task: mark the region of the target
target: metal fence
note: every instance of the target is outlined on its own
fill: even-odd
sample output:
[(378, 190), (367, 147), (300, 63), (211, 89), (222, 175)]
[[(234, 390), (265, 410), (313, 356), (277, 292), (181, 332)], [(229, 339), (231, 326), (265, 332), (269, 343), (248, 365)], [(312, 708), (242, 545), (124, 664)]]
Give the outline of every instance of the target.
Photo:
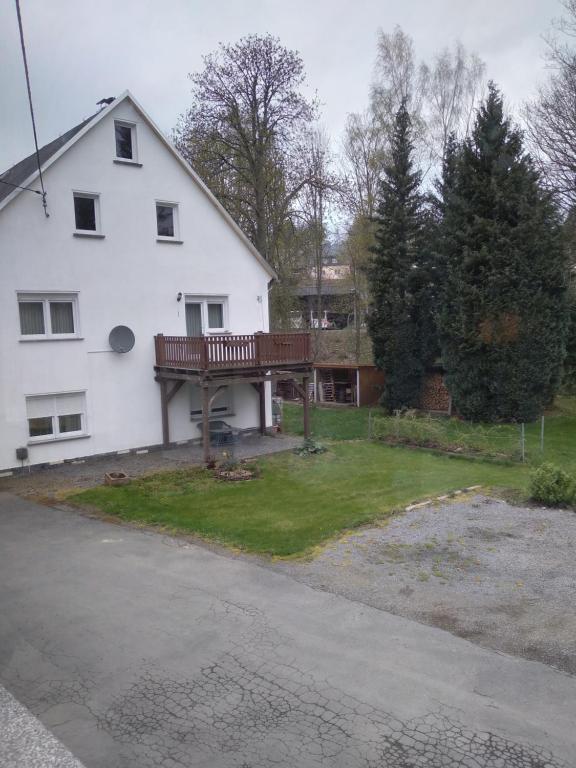
[(417, 446), (456, 454), (488, 457), (494, 459), (524, 462), (544, 453), (545, 429), (545, 418), (541, 417), (539, 424), (531, 426), (528, 437), (525, 424), (509, 424), (497, 425), (475, 424), (452, 418), (428, 416), (423, 416), (413, 412), (401, 413), (388, 417), (370, 411), (368, 422), (369, 439), (379, 440), (392, 444)]

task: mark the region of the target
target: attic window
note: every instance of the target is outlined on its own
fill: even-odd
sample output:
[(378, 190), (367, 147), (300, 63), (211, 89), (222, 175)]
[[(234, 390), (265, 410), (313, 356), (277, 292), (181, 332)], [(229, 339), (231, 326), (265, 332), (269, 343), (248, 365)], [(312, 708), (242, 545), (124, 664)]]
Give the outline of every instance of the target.
[(76, 233), (81, 234), (90, 234), (94, 235), (100, 233), (99, 196), (95, 194), (74, 192), (74, 205), (75, 225)]
[(157, 241), (169, 241), (181, 244), (179, 228), (178, 203), (156, 201), (156, 207), (157, 235)]
[(136, 126), (127, 122), (114, 121), (115, 131), (116, 160), (128, 162), (137, 162), (136, 141)]

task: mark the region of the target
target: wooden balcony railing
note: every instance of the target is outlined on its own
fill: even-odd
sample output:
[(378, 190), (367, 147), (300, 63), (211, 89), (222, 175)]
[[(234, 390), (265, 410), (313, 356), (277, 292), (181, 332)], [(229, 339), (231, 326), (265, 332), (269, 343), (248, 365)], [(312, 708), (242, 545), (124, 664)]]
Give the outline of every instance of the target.
[(296, 332), (292, 333), (258, 333), (250, 335), (222, 335), (198, 337), (155, 335), (156, 366), (192, 370), (216, 370), (246, 368), (255, 368), (305, 364), (311, 360), (310, 337), (308, 333)]

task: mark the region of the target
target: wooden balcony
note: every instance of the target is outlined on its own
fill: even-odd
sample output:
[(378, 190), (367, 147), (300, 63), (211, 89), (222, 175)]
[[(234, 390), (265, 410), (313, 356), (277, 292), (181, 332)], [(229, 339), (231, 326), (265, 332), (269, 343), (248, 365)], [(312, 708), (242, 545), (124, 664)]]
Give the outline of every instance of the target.
[(170, 445), (170, 433), (168, 413), (170, 402), (186, 382), (191, 382), (201, 387), (202, 399), (203, 453), (206, 462), (210, 456), (210, 440), (209, 417), (211, 399), (220, 388), (242, 382), (252, 385), (259, 395), (259, 414), (260, 430), (263, 435), (266, 431), (266, 383), (281, 379), (291, 379), (303, 397), (304, 436), (310, 437), (308, 385), (312, 368), (312, 357), (309, 333), (303, 332), (285, 333), (257, 333), (249, 335), (220, 335), (196, 337), (155, 335), (156, 379), (160, 386), (163, 445)]
[(220, 335), (196, 337), (155, 335), (156, 369), (186, 371), (201, 373), (234, 372), (268, 369), (292, 369), (301, 370), (311, 367), (311, 355), (310, 334), (303, 332), (292, 332), (288, 333), (259, 333), (248, 335)]

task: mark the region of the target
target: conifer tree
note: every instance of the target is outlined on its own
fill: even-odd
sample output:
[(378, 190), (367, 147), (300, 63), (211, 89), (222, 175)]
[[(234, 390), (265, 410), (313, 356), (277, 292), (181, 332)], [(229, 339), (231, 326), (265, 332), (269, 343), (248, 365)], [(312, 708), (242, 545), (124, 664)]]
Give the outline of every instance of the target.
[(368, 329), (372, 340), (376, 365), (385, 372), (385, 386), (382, 403), (389, 411), (418, 406), (422, 381), (426, 360), (423, 337), (429, 326), (430, 308), (426, 298), (429, 276), (422, 258), (426, 228), (426, 217), (423, 197), (420, 191), (421, 175), (413, 166), (413, 147), (410, 117), (404, 102), (396, 114), (390, 160), (385, 167), (379, 190), (379, 196), (375, 222), (375, 244), (368, 272), (369, 285), (372, 299), (368, 321)]
[(456, 161), (451, 187), (445, 199), (442, 244), (447, 274), (443, 303), (439, 316), (440, 340), (448, 387), (455, 407), (465, 418), (481, 421), (533, 421), (551, 401), (558, 387), (564, 351), (567, 320), (566, 303), (566, 261), (558, 215), (551, 199), (541, 186), (530, 157), (523, 151), (521, 134), (504, 115), (502, 97), (494, 85), (490, 84), (487, 99), (478, 112), (473, 133), (464, 143)]

